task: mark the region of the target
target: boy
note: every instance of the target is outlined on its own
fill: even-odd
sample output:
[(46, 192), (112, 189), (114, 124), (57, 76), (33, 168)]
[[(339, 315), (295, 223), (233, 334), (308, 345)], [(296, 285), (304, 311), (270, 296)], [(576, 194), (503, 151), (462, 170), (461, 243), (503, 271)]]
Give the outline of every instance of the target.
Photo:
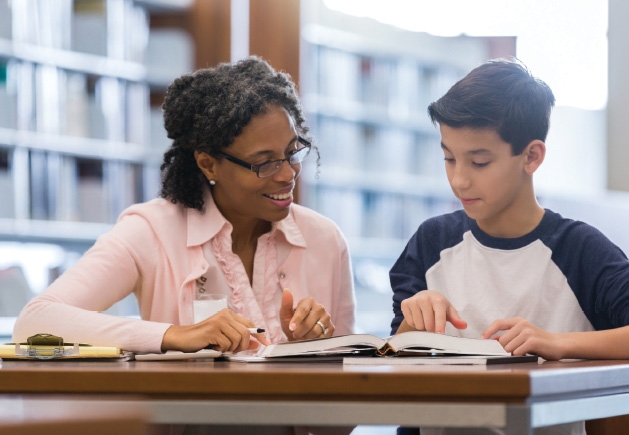
[[(494, 60), (477, 67), (428, 108), (430, 118), (440, 129), (447, 176), (454, 194), (461, 202), (463, 210), (430, 219), (424, 222), (413, 236), (390, 272), (395, 317), (392, 322), (392, 334), (416, 329), (477, 338), (490, 338), (500, 333), (498, 340), (506, 350), (516, 355), (531, 353), (547, 359), (578, 358), (629, 358), (629, 262), (623, 252), (596, 229), (584, 223), (567, 219), (539, 205), (534, 194), (533, 175), (544, 160), (550, 113), (555, 100), (549, 86), (531, 75), (525, 67), (514, 61)], [(585, 433), (582, 424), (552, 428), (549, 433)]]

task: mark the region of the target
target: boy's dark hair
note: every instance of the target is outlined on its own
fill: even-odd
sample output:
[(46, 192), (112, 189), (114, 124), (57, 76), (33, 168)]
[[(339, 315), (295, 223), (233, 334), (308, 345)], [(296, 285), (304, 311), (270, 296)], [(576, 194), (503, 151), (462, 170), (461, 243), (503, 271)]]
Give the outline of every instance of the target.
[(271, 105), (276, 105), (285, 108), (293, 120), (297, 133), (303, 137), (308, 138), (303, 111), (293, 82), (288, 74), (276, 71), (265, 61), (253, 55), (236, 63), (222, 63), (215, 67), (203, 69), (176, 79), (168, 88), (162, 108), (164, 113), (164, 124), (168, 137), (174, 141), (164, 155), (161, 167), (162, 185), (160, 196), (174, 203), (181, 203), (186, 207), (204, 211), (203, 188), (207, 180), (196, 164), (193, 152), (200, 151), (215, 156), (231, 144), (253, 117), (266, 113)]
[(504, 141), (511, 145), (513, 155), (519, 155), (532, 140), (545, 141), (548, 132), (550, 114), (555, 102), (554, 96), (547, 84), (531, 75), (527, 68), (516, 60), (496, 59), (487, 62), (474, 69), (450, 88), (445, 95), (428, 106), (428, 113), (434, 125), (438, 123), (453, 128), (494, 129)]

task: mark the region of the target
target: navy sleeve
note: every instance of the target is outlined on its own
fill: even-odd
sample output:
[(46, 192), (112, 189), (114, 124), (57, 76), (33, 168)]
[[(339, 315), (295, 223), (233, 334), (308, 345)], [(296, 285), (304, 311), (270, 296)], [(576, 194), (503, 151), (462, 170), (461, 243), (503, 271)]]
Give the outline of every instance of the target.
[(418, 291), (425, 290), (427, 286), (425, 275), (425, 269), (421, 252), (422, 227), (420, 227), (410, 240), (390, 271), (390, 281), (393, 292), (393, 307), (394, 317), (391, 323), (391, 334), (395, 334), (401, 323), (404, 318), (401, 309), (401, 302), (417, 293)]
[(610, 329), (629, 325), (629, 261), (624, 253), (597, 229), (582, 222), (576, 221), (564, 221), (556, 233), (558, 238), (553, 242), (557, 245), (552, 247), (554, 263), (562, 270), (575, 294), (585, 314), (596, 330)]
[(427, 288), (426, 272), (440, 260), (440, 256), (442, 251), (455, 245), (461, 241), (464, 233), (469, 229), (468, 217), (460, 210), (455, 212), (431, 218), (422, 223), (415, 234), (411, 238), (390, 272), (390, 281), (393, 292), (393, 307), (394, 317), (391, 323), (391, 334), (396, 333), (403, 319), (401, 308), (401, 302), (406, 299)]

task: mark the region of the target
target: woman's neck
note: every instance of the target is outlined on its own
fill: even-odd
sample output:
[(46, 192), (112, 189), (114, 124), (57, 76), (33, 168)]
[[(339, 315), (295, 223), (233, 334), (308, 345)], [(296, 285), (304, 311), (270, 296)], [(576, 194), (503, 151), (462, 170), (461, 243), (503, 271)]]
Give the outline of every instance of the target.
[(245, 223), (243, 222), (237, 223), (231, 222), (233, 227), (232, 234), (232, 250), (235, 252), (240, 251), (249, 247), (254, 247), (257, 245), (257, 241), (260, 236), (270, 231), (272, 226), (270, 222), (261, 220), (256, 220)]
[(232, 223), (233, 228), (232, 235), (232, 252), (239, 256), (249, 279), (249, 283), (253, 286), (253, 274), (255, 253), (257, 248), (257, 241), (260, 236), (271, 230), (271, 223), (266, 221), (259, 220), (248, 225), (235, 225)]

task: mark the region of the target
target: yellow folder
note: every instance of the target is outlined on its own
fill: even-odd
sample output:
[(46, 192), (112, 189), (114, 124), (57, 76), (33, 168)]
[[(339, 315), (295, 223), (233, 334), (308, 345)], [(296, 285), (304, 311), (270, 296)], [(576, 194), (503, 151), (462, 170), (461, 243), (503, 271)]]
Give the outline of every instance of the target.
[(123, 351), (116, 347), (112, 347), (94, 346), (86, 344), (72, 343), (64, 343), (63, 338), (49, 334), (37, 334), (28, 338), (26, 343), (9, 343), (0, 345), (0, 358), (5, 359), (53, 360), (64, 359), (121, 359), (125, 360), (132, 359), (133, 353)]

